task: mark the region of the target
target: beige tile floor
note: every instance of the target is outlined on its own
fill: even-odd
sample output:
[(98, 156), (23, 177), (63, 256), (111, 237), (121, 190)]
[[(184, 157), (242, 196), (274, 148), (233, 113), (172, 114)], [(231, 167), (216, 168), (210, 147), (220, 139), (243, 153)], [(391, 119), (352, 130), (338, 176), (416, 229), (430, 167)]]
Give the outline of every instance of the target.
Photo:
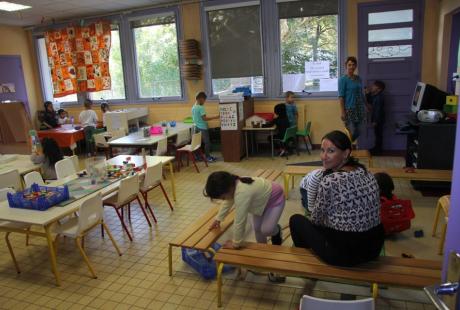
[[(122, 230), (118, 219), (112, 209), (106, 209), (105, 218), (123, 252), (123, 257), (118, 257), (108, 238), (102, 240), (98, 229), (91, 232), (84, 243), (99, 279), (90, 278), (88, 271), (72, 241), (59, 239), (58, 265), (62, 278), (62, 287), (55, 286), (48, 259), (46, 244), (41, 238), (33, 237), (29, 246), (25, 247), (24, 236), (14, 236), (12, 244), (23, 273), (17, 276), (3, 239), (0, 248), (0, 309), (7, 309), (173, 309), (216, 309), (216, 281), (204, 281), (181, 261), (179, 248), (174, 250), (174, 277), (168, 277), (167, 264), (167, 243), (200, 216), (212, 204), (201, 194), (207, 176), (212, 171), (227, 170), (240, 175), (250, 175), (258, 168), (268, 168), (282, 169), (287, 162), (305, 162), (319, 159), (318, 152), (311, 155), (290, 156), (289, 160), (279, 158), (253, 157), (238, 163), (226, 163), (219, 161), (206, 168), (200, 163), (201, 174), (197, 174), (192, 167), (186, 168), (176, 174), (177, 194), (178, 198), (171, 213), (159, 190), (151, 192), (149, 198), (159, 222), (150, 230), (139, 208), (133, 208), (131, 228), (134, 232), (134, 242), (130, 242)], [(364, 286), (334, 283), (295, 278), (289, 278), (285, 284), (279, 285), (269, 283), (264, 275), (254, 275), (249, 272), (245, 280), (235, 280), (232, 274), (226, 275), (223, 290), (224, 309), (297, 309), (301, 294), (308, 293), (315, 296), (339, 299), (342, 292), (359, 296), (369, 296), (369, 288)], [(439, 237), (431, 238), (430, 231), (435, 208), (436, 198), (422, 196), (411, 188), (407, 181), (396, 181), (396, 194), (403, 198), (412, 199), (417, 217), (413, 222), (413, 227), (408, 231), (388, 240), (386, 246), (387, 255), (400, 256), (402, 252), (410, 253), (419, 258), (441, 259), (435, 252)], [(377, 303), (377, 309), (433, 309), (421, 291), (397, 289), (383, 289)], [(281, 221), (285, 225), (290, 215), (301, 211), (298, 192), (292, 191)], [(381, 157), (374, 160), (375, 166), (402, 166), (402, 158)], [(425, 238), (414, 239), (412, 232), (416, 229), (424, 229)], [(165, 187), (169, 190), (169, 182), (165, 181)], [(248, 238), (254, 238), (250, 232)], [(291, 243), (289, 238), (286, 243)]]

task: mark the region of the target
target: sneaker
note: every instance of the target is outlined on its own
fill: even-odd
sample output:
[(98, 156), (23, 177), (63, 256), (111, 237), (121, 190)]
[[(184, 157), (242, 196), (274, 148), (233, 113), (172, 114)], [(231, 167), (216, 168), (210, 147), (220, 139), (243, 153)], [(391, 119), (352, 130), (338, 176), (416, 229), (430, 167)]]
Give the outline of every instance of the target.
[(278, 229), (278, 233), (275, 235), (271, 236), (271, 243), (274, 245), (281, 245), (283, 240), (282, 237), (282, 230), (280, 225), (278, 223), (277, 225)]
[(210, 162), (215, 162), (216, 160), (214, 157), (210, 156), (208, 158), (207, 156), (207, 161)]
[(286, 277), (285, 276), (281, 276), (277, 274), (270, 272), (268, 274), (268, 278), (270, 282), (275, 283), (284, 283), (286, 281)]

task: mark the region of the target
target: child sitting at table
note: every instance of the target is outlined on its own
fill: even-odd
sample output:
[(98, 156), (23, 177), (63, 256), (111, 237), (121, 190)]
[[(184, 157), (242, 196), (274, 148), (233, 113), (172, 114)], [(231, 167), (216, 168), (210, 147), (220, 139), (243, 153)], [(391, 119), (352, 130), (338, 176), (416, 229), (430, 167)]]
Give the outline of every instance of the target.
[(67, 124), (69, 122), (68, 113), (63, 109), (59, 109), (58, 112), (58, 124), (60, 125)]
[(86, 151), (88, 154), (88, 156), (91, 156), (93, 152), (93, 135), (96, 128), (98, 122), (98, 118), (96, 112), (92, 108), (92, 102), (90, 99), (86, 99), (84, 103), (85, 110), (80, 113), (79, 117), (79, 121), (84, 130), (86, 146)]
[[(276, 126), (276, 132), (274, 136), (274, 139), (278, 140), (282, 140), (284, 138), (286, 130), (290, 125), (286, 110), (286, 106), (283, 102), (282, 104), (277, 104), (274, 108), (275, 117), (271, 123)], [(286, 147), (285, 145), (281, 144), (280, 147), (280, 151), (279, 156), (283, 156), (287, 152)]]
[(46, 137), (42, 139), (41, 144), (31, 155), (31, 161), (35, 164), (41, 164), (42, 175), (45, 180), (57, 179), (55, 168), (55, 163), (58, 161), (63, 159), (63, 156), (59, 147), (57, 143), (54, 139)]

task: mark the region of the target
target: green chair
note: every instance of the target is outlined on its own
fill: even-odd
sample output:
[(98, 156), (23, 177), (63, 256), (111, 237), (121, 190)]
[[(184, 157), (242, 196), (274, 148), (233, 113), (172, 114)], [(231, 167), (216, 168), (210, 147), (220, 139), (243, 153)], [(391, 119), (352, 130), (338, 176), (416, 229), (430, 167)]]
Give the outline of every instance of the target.
[[(296, 134), (297, 130), (297, 126), (293, 126), (288, 128), (287, 129), (283, 138), (284, 139), (275, 139), (275, 140), (280, 142), (282, 146), (284, 146), (287, 150), (289, 146), (289, 141), (293, 141), (297, 155), (299, 155), (299, 153), (297, 147), (297, 138)], [(286, 152), (286, 159), (288, 159), (288, 156)]]
[(310, 149), (308, 145), (306, 137), (307, 139), (308, 137), (308, 142), (309, 142), (311, 146), (313, 146), (311, 138), (311, 130), (310, 132), (311, 126), (311, 121), (308, 121), (306, 124), (304, 129), (302, 130), (297, 131), (296, 134), (297, 137), (302, 137), (303, 140), (306, 146), (306, 148), (309, 154), (311, 154)]

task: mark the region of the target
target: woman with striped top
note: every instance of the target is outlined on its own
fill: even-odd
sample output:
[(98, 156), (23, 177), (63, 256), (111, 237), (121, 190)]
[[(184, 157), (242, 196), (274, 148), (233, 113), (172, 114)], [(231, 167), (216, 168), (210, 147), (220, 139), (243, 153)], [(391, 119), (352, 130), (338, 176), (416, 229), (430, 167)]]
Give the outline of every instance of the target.
[(299, 214), (293, 215), (290, 219), (291, 236), (296, 247), (311, 248), (314, 253), (327, 263), (342, 266), (351, 266), (369, 261), (377, 258), (383, 245), (384, 233), (380, 220), (380, 210), (379, 187), (373, 175), (369, 172), (351, 156), (351, 142), (345, 133), (338, 131), (333, 131), (325, 136), (322, 140), (321, 149), (321, 157), (323, 164), (323, 174), (318, 186), (317, 194), (309, 218)]

